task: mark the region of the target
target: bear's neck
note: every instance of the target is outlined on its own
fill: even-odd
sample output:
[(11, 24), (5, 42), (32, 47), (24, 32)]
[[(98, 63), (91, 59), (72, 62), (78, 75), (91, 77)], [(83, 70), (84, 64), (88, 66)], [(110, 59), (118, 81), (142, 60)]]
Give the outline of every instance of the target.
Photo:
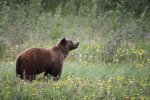
[(70, 51), (66, 48), (62, 46), (57, 45), (53, 47), (54, 52), (55, 50), (58, 51), (60, 51), (63, 55), (64, 53), (65, 58), (68, 56), (69, 52)]

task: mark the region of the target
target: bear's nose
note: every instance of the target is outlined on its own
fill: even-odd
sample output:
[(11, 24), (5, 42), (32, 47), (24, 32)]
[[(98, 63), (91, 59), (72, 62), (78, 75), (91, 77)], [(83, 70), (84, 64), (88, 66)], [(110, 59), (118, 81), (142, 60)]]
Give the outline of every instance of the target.
[(79, 43), (78, 41), (76, 44), (76, 47), (78, 47)]
[(77, 42), (77, 47), (79, 44), (79, 42)]

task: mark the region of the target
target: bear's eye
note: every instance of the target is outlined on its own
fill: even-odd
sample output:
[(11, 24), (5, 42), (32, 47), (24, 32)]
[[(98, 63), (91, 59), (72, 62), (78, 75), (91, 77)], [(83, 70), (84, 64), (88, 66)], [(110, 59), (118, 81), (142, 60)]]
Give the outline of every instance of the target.
[(70, 44), (74, 44), (73, 43), (70, 39)]

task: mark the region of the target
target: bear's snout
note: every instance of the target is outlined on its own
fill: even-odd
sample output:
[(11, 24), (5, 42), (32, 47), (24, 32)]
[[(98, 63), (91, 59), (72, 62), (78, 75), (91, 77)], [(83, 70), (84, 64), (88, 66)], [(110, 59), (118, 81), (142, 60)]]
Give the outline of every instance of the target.
[(75, 44), (75, 48), (78, 48), (79, 44), (79, 42), (76, 42)]

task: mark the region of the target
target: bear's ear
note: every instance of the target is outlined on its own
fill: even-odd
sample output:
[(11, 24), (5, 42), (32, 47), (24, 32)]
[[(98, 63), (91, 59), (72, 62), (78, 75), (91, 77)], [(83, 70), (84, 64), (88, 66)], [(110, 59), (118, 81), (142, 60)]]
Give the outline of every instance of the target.
[(66, 42), (66, 38), (64, 37), (60, 40), (60, 44), (65, 44)]

